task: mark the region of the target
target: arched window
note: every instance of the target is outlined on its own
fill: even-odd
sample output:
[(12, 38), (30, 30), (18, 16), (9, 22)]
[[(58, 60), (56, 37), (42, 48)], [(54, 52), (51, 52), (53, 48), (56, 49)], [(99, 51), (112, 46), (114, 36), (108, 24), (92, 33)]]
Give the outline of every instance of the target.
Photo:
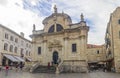
[(15, 38), (15, 42), (18, 43), (18, 38)]
[(64, 30), (63, 29), (62, 25), (58, 24), (56, 25), (57, 27), (56, 28), (57, 32), (60, 31)]
[(50, 33), (54, 32), (54, 25), (52, 25), (49, 29), (48, 33)]
[[(62, 25), (58, 24), (56, 24), (56, 31), (58, 32), (63, 30), (63, 29)], [(54, 30), (55, 26), (54, 28), (55, 25), (53, 25), (49, 28), (48, 33), (50, 33), (54, 32), (55, 28)]]
[(17, 53), (17, 47), (14, 48), (15, 53)]
[(8, 51), (6, 50), (8, 50), (8, 44), (6, 42), (4, 45), (4, 50)]
[(26, 51), (26, 57), (28, 55), (28, 51)]
[(13, 41), (13, 36), (10, 36), (10, 40)]
[(24, 57), (24, 52), (23, 54), (24, 50), (22, 47), (20, 50), (20, 53), (21, 57)]
[(13, 52), (13, 45), (10, 45), (10, 52)]

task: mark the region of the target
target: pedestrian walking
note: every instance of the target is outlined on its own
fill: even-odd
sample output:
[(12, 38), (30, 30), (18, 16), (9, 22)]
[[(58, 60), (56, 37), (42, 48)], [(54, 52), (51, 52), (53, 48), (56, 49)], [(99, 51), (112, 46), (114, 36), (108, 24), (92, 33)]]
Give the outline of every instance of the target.
[(13, 64), (12, 62), (10, 65), (10, 69), (12, 70)]
[(2, 69), (2, 65), (0, 65), (0, 72)]
[(7, 64), (5, 67), (5, 75), (7, 76), (8, 75), (9, 67)]
[(18, 70), (18, 66), (20, 65), (16, 64), (15, 66), (16, 70), (17, 73)]
[(20, 68), (22, 71), (23, 67), (23, 64), (20, 64)]
[(107, 70), (106, 63), (103, 68), (103, 71), (106, 72), (107, 72)]
[(50, 69), (50, 62), (48, 62), (48, 69)]

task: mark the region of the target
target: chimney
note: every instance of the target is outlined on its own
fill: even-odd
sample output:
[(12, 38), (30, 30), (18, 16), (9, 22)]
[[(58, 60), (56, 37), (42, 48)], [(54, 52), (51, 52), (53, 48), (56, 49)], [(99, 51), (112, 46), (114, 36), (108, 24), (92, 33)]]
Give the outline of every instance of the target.
[(21, 37), (24, 37), (24, 33), (22, 32), (20, 32)]
[(34, 23), (33, 25), (33, 31), (37, 30), (36, 29), (36, 27)]

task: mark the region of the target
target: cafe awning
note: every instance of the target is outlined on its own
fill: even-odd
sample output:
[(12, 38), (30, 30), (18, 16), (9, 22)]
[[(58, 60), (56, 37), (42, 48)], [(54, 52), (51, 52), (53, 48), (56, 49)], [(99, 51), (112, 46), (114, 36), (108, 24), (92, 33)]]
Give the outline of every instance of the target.
[(4, 56), (8, 59), (14, 62), (18, 62), (19, 60), (12, 56), (13, 55), (3, 54), (3, 56)]
[(22, 58), (18, 56), (14, 56), (15, 58), (19, 60), (19, 62), (24, 62), (26, 61)]
[(30, 58), (25, 58), (29, 61), (32, 61), (32, 59)]

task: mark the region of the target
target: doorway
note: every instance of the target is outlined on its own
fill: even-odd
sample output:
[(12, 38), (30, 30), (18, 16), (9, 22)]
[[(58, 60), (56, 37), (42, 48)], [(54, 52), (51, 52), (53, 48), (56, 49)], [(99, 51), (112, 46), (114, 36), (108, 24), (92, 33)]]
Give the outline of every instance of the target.
[(3, 57), (2, 62), (2, 66), (6, 66), (6, 59), (7, 61), (6, 57)]
[(59, 52), (55, 51), (53, 53), (53, 64), (58, 64), (58, 59), (59, 55), (58, 57), (58, 53)]

